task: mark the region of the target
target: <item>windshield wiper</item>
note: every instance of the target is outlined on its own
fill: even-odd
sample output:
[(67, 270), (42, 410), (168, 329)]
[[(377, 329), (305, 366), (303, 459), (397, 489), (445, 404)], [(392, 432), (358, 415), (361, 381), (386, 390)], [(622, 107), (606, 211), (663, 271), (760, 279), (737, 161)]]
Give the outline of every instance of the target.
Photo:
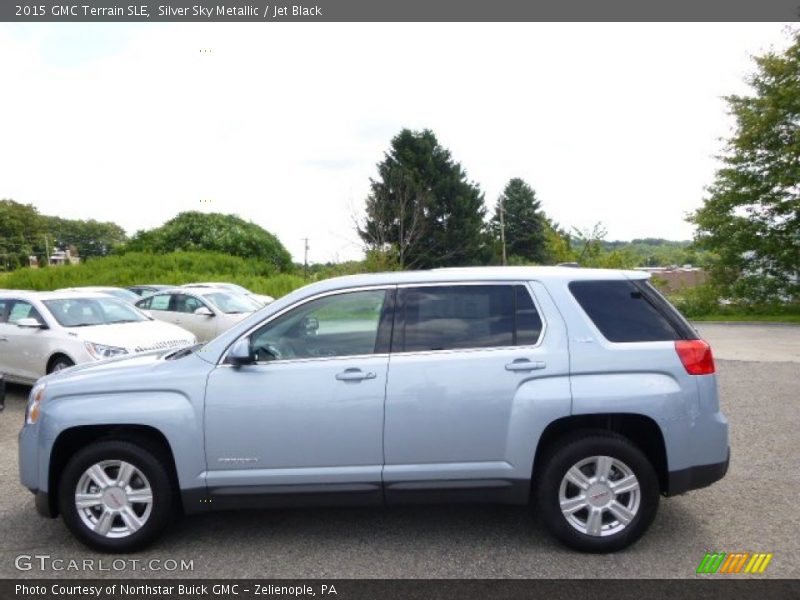
[(138, 322), (138, 320), (130, 319), (121, 319), (119, 320), (109, 321), (103, 324), (112, 324), (127, 323)]

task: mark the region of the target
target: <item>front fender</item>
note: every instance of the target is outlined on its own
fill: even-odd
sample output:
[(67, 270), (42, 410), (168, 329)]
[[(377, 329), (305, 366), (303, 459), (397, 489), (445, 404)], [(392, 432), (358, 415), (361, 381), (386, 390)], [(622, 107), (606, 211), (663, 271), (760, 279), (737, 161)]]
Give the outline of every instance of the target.
[(179, 485), (182, 489), (204, 486), (203, 477), (205, 469), (205, 455), (203, 445), (203, 430), (202, 413), (186, 394), (176, 390), (150, 390), (92, 394), (75, 397), (63, 397), (51, 399), (41, 418), (38, 454), (38, 489), (47, 493), (52, 448), (60, 435), (75, 427), (96, 426), (118, 426), (131, 425), (151, 427), (163, 435), (171, 449), (176, 467)]

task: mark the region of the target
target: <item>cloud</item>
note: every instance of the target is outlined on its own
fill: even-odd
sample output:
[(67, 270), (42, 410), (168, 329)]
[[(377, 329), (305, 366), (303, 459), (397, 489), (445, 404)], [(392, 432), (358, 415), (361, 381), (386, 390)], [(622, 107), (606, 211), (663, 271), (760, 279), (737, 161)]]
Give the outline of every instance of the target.
[(787, 42), (779, 24), (360, 24), (48, 24), (0, 26), (0, 55), (14, 59), (0, 61), (0, 115), (0, 196), (33, 203), (45, 214), (118, 221), (127, 231), (156, 226), (184, 209), (237, 213), (275, 232), (299, 261), (303, 254), (303, 238), (310, 237), (312, 261), (357, 258), (360, 252), (352, 227), (352, 212), (361, 208), (377, 164), (400, 127), (431, 128), (484, 191), (491, 205), (510, 177), (523, 177), (533, 185), (546, 211), (562, 224), (586, 227), (603, 220), (611, 238), (655, 237), (688, 238), (692, 234), (682, 215), (698, 206), (716, 165), (713, 157), (731, 126), (721, 95), (745, 91), (743, 77), (752, 67), (748, 56)]

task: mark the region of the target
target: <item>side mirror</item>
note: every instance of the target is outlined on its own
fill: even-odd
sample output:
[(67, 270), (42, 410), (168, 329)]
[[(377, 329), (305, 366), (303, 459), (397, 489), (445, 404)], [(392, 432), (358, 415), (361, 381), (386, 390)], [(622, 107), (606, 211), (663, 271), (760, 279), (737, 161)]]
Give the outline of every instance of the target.
[(241, 366), (241, 365), (252, 364), (255, 362), (255, 358), (251, 351), (249, 338), (241, 338), (234, 343), (227, 356), (228, 361), (234, 365)]
[(194, 314), (197, 315), (209, 316), (210, 317), (214, 316), (214, 314), (208, 307), (202, 306), (194, 310)]
[(13, 323), (19, 327), (26, 328), (31, 328), (44, 329), (46, 326), (38, 321), (37, 319), (30, 317), (25, 318), (21, 318)]

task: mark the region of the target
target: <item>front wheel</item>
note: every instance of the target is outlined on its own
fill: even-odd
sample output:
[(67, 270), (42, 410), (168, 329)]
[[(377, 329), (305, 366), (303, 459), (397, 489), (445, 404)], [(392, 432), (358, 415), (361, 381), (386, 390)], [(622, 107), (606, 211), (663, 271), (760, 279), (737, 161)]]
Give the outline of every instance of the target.
[(141, 549), (152, 542), (168, 524), (173, 507), (173, 492), (168, 473), (160, 457), (136, 444), (125, 441), (110, 440), (95, 443), (77, 452), (68, 462), (61, 479), (59, 489), (59, 505), (61, 514), (67, 526), (79, 540), (94, 549), (107, 552), (129, 552)]
[(608, 432), (591, 432), (566, 439), (555, 447), (547, 456), (538, 483), (537, 497), (539, 509), (549, 530), (565, 544), (580, 551), (591, 552), (612, 552), (625, 548), (639, 539), (652, 523), (657, 511), (659, 500), (659, 486), (656, 473), (646, 456), (632, 443), (624, 437)]
[(48, 371), (48, 374), (57, 372), (71, 367), (75, 364), (72, 360), (65, 356), (59, 356), (54, 360), (53, 360)]

